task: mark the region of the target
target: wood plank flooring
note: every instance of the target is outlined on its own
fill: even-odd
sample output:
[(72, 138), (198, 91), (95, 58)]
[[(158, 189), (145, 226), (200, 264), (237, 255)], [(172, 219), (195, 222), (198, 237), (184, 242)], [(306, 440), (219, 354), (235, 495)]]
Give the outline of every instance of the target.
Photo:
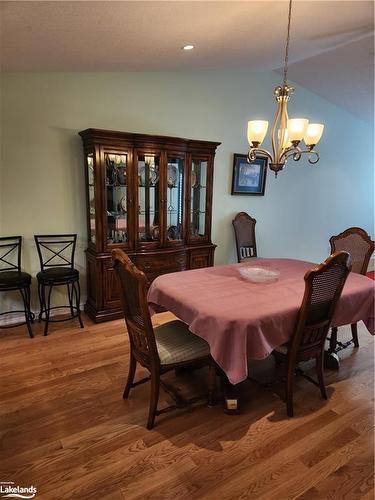
[[(28, 339), (26, 327), (0, 331), (0, 481), (12, 481), (21, 486), (33, 485), (38, 489), (37, 499), (96, 499), (100, 500), (163, 499), (304, 499), (374, 499), (373, 466), (374, 455), (373, 440), (374, 419), (373, 415), (374, 341), (362, 325), (359, 329), (360, 349), (348, 349), (340, 354), (342, 365), (339, 372), (326, 372), (329, 400), (321, 400), (319, 390), (303, 379), (297, 379), (295, 397), (295, 418), (287, 418), (284, 404), (274, 392), (250, 381), (241, 384), (242, 403), (241, 415), (225, 415), (220, 405), (213, 408), (201, 406), (189, 410), (177, 411), (157, 418), (154, 430), (146, 431), (149, 390), (148, 384), (136, 387), (127, 401), (121, 399), (128, 367), (129, 344), (122, 320), (96, 325), (85, 316), (85, 328), (81, 330), (74, 321), (51, 325), (49, 337), (42, 337), (42, 325), (34, 325), (35, 339)], [(166, 378), (188, 396), (205, 392), (207, 372), (203, 369), (190, 374), (167, 374)], [(251, 363), (251, 376), (266, 382), (274, 377), (274, 362), (270, 359)], [(172, 314), (164, 313), (156, 316), (156, 324), (172, 319)], [(169, 396), (161, 391), (161, 404), (170, 403)], [(349, 329), (339, 329), (340, 337), (349, 338)], [(146, 374), (139, 368), (136, 375), (139, 379)]]

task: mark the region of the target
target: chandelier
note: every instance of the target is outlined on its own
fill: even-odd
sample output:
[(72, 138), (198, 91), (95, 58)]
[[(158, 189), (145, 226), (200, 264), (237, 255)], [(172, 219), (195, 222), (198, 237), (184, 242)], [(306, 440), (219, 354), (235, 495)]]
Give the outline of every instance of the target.
[[(259, 147), (262, 143), (267, 133), (269, 122), (264, 120), (253, 120), (248, 122), (247, 136), (250, 147), (248, 154), (248, 162), (251, 163), (255, 161), (258, 155), (266, 156), (269, 160), (269, 168), (274, 171), (276, 176), (279, 171), (283, 169), (288, 159), (292, 157), (294, 161), (299, 161), (303, 154), (308, 154), (308, 160), (310, 164), (316, 164), (319, 160), (319, 154), (313, 149), (319, 141), (323, 133), (324, 125), (322, 124), (309, 123), (309, 120), (304, 118), (296, 118), (290, 119), (288, 116), (288, 103), (290, 96), (294, 91), (293, 87), (289, 86), (287, 78), (292, 4), (292, 0), (289, 0), (288, 26), (287, 31), (283, 77), (283, 83), (274, 89), (274, 93), (277, 104), (277, 111), (272, 125), (271, 134), (272, 153)], [(305, 142), (306, 149), (300, 146), (302, 140)]]

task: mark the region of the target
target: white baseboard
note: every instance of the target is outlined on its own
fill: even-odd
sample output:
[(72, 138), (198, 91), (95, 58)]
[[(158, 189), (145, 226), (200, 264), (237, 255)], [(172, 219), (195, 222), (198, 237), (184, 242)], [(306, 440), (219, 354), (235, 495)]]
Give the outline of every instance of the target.
[[(23, 312), (19, 313), (14, 313), (10, 312), (0, 317), (0, 327), (5, 326), (11, 325), (17, 323), (24, 322), (25, 320), (25, 316)], [(51, 317), (61, 315), (63, 310), (55, 309), (50, 311), (50, 315)], [(32, 311), (35, 314), (36, 320), (40, 311)], [(84, 305), (83, 302), (80, 306), (81, 311), (85, 310), (84, 309)]]

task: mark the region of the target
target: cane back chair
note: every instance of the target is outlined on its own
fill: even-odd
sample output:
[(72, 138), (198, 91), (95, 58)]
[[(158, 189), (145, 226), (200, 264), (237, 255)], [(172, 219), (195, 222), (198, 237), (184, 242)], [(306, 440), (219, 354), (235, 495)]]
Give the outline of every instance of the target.
[[(40, 306), (39, 321), (45, 321), (44, 336), (48, 335), (48, 331), (49, 323), (54, 322), (66, 321), (74, 318), (78, 318), (81, 329), (84, 326), (81, 318), (80, 301), (79, 271), (74, 268), (74, 260), (77, 237), (77, 234), (64, 234), (62, 235), (35, 235), (34, 237), (40, 262), (41, 271), (37, 273), (38, 291)], [(51, 295), (54, 286), (67, 286), (69, 305), (51, 307)], [(66, 318), (50, 319), (50, 311), (56, 309), (63, 309), (67, 307), (70, 311), (70, 317)], [(45, 295), (48, 288), (48, 296)]]
[(243, 262), (249, 259), (257, 256), (257, 249), (256, 244), (255, 231), (256, 219), (252, 218), (251, 216), (244, 212), (239, 212), (235, 217), (232, 222), (234, 228), (236, 243), (238, 263)]
[[(331, 253), (339, 251), (346, 251), (351, 255), (352, 261), (352, 272), (364, 275), (366, 274), (371, 256), (374, 252), (375, 242), (370, 237), (366, 231), (358, 227), (351, 227), (339, 234), (330, 238)], [(337, 339), (337, 334), (338, 330), (335, 326), (331, 331), (330, 342), (330, 352), (336, 352), (347, 347), (353, 343), (355, 347), (359, 347), (357, 323), (351, 324), (352, 339), (346, 343), (338, 342)]]
[[(304, 278), (305, 282), (305, 290), (295, 331), (290, 342), (276, 348), (273, 353), (278, 363), (287, 363), (286, 388), (287, 415), (293, 417), (293, 396), (294, 374), (300, 374), (319, 387), (323, 398), (327, 398), (323, 375), (323, 359), (325, 342), (338, 301), (340, 297), (347, 277), (351, 268), (351, 258), (347, 252), (337, 252), (317, 267), (307, 272)], [(310, 359), (316, 359), (316, 366), (317, 382), (297, 368), (299, 362)]]
[(22, 297), (24, 310), (7, 311), (0, 313), (0, 317), (5, 314), (22, 313), (25, 315), (25, 322), (21, 323), (2, 325), (1, 328), (9, 328), (19, 326), (26, 323), (28, 331), (30, 337), (33, 338), (33, 334), (31, 324), (33, 322), (34, 316), (30, 308), (30, 295), (31, 275), (22, 271), (21, 264), (21, 258), (22, 236), (0, 237), (0, 292), (15, 291), (19, 291)]
[[(168, 385), (161, 380), (160, 376), (170, 370), (199, 363), (210, 365), (210, 384), (214, 382), (215, 371), (212, 367), (209, 346), (205, 341), (189, 331), (187, 325), (180, 321), (175, 320), (154, 328), (152, 324), (146, 296), (146, 286), (147, 280), (145, 274), (136, 267), (125, 253), (119, 249), (114, 249), (112, 253), (113, 266), (117, 275), (121, 292), (120, 296), (130, 343), (130, 360), (128, 376), (123, 395), (124, 400), (128, 398), (130, 389), (151, 379), (151, 393), (147, 428), (152, 429), (156, 416), (175, 409), (184, 407), (204, 398), (198, 397), (185, 400)], [(157, 410), (160, 385), (175, 399), (176, 404), (160, 410)], [(149, 371), (150, 376), (135, 382), (134, 380), (137, 362)]]

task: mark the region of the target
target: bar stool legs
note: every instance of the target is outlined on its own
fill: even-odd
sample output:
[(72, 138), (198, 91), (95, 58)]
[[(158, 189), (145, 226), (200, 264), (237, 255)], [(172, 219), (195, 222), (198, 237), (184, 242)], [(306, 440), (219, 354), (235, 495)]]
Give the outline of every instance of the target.
[(81, 328), (85, 328), (84, 327), (81, 317), (80, 302), (80, 298), (81, 294), (79, 281), (77, 281), (73, 283), (74, 291), (75, 289), (76, 298), (76, 302), (77, 314), (80, 325)]
[(26, 324), (30, 338), (34, 338), (31, 324), (33, 323), (34, 319), (34, 313), (31, 312), (30, 299), (30, 286), (25, 285), (21, 286), (7, 290), (1, 290), (2, 292), (7, 291), (14, 291), (18, 290), (22, 298), (23, 306), (23, 310), (17, 310), (4, 312), (0, 313), (0, 316), (7, 314), (22, 313), (24, 314), (25, 320), (24, 322), (20, 322), (2, 325), (1, 324), (0, 329), (6, 329), (15, 327), (20, 326)]
[[(45, 302), (45, 319), (44, 336), (47, 336), (48, 334), (48, 329), (50, 314), (50, 300), (53, 286), (51, 286), (50, 285), (48, 294), (47, 305)], [(45, 287), (43, 287), (44, 299), (45, 297)]]
[[(44, 331), (44, 336), (48, 335), (49, 324), (52, 322), (57, 322), (64, 321), (66, 320), (50, 319), (50, 313), (52, 309), (67, 308), (70, 310), (70, 319), (78, 318), (79, 322), (81, 328), (85, 328), (81, 317), (80, 302), (80, 288), (79, 281), (73, 281), (73, 282), (57, 284), (52, 284), (38, 283), (38, 293), (40, 305), (40, 311), (38, 317), (39, 322), (43, 321), (45, 322)], [(59, 306), (51, 307), (51, 299), (52, 291), (54, 286), (61, 286), (66, 284), (67, 288), (69, 305), (63, 306)], [(75, 304), (73, 303), (75, 298)], [(47, 287), (49, 288), (47, 292)]]
[(30, 287), (26, 287), (24, 288), (20, 288), (19, 290), (23, 300), (24, 308), (25, 320), (30, 338), (34, 338), (34, 336), (32, 330), (31, 324), (33, 321), (34, 316), (30, 308)]

